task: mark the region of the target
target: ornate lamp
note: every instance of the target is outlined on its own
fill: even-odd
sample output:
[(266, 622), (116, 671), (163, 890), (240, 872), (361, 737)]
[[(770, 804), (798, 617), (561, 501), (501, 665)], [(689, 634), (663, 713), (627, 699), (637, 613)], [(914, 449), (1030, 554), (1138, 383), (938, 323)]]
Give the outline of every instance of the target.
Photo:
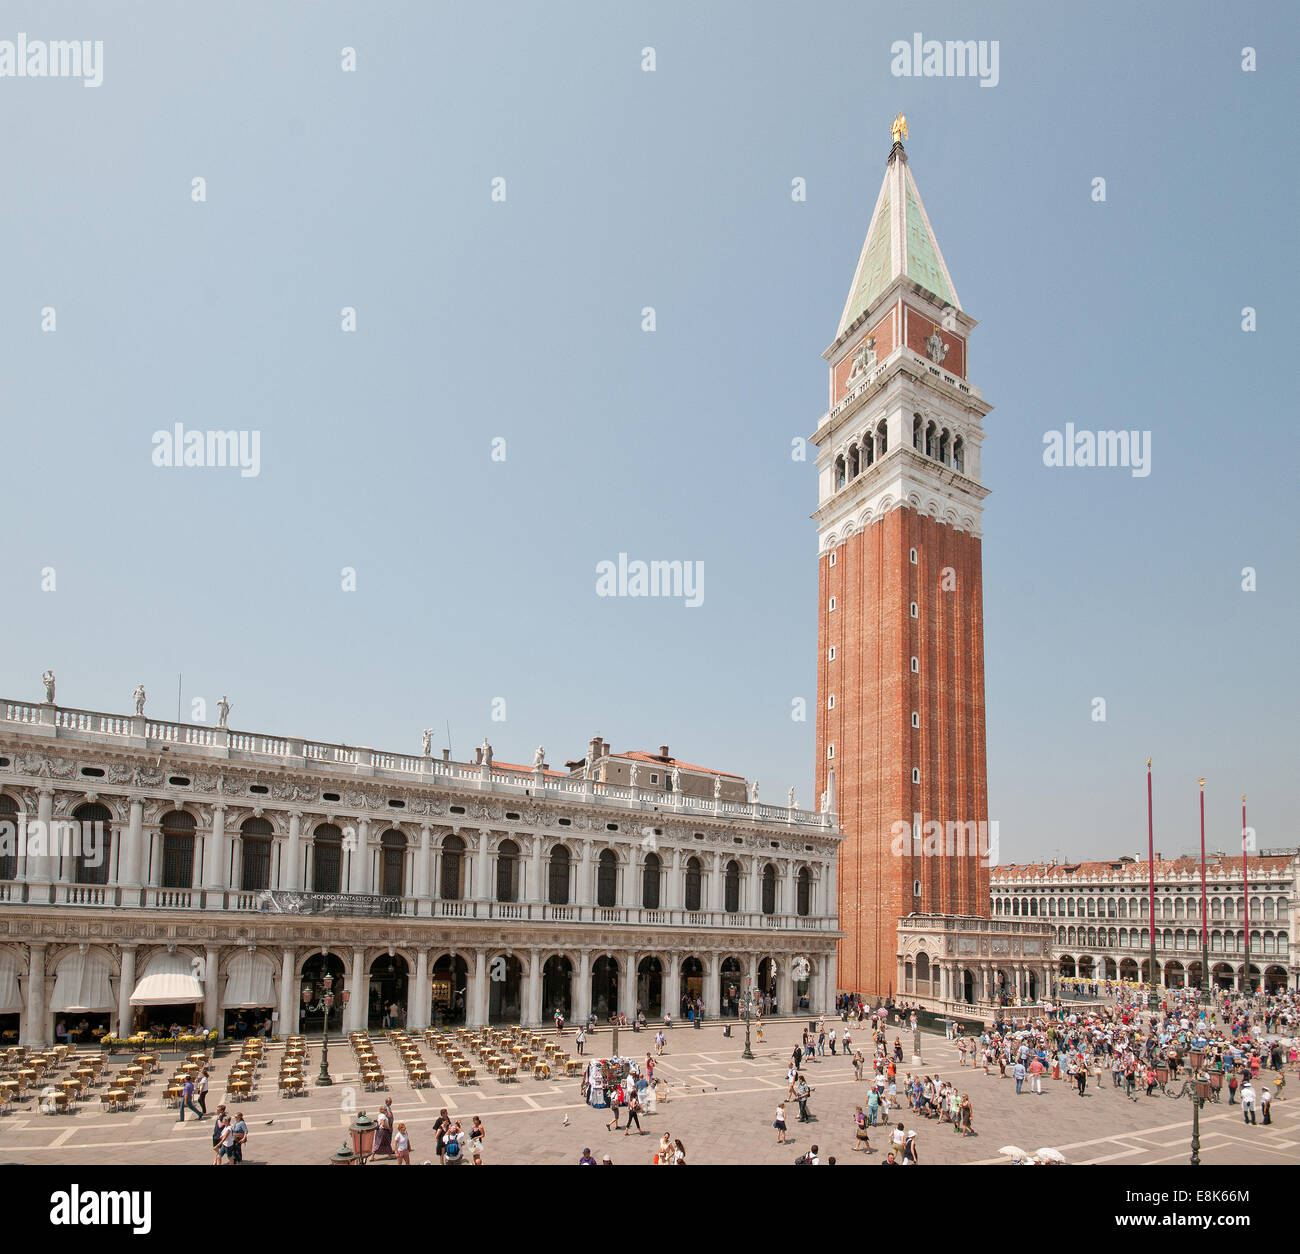
[(363, 1165), (371, 1154), (378, 1126), (377, 1122), (370, 1119), (362, 1110), (348, 1130), (352, 1140), (352, 1146), (359, 1162)]
[(323, 1032), (321, 1069), (314, 1083), (318, 1086), (330, 1086), (333, 1082), (328, 1069), (328, 1016), (334, 1002), (334, 996), (332, 989), (334, 978), (327, 970), (322, 979), (324, 992), (320, 1003), (323, 1010)]
[(356, 1155), (350, 1146), (344, 1142), (331, 1156), (329, 1161), (330, 1165), (355, 1165), (357, 1161)]

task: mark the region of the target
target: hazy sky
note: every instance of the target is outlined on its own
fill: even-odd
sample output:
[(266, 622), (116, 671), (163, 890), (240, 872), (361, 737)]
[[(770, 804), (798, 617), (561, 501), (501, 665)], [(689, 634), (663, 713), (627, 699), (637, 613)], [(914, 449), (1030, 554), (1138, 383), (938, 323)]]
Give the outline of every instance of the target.
[[(102, 82), (0, 77), (6, 147), (0, 328), (5, 518), (0, 694), (35, 701), (45, 667), (56, 669), (60, 704), (121, 712), (142, 680), (155, 716), (174, 718), (181, 672), (185, 714), (228, 693), (232, 726), (415, 752), (427, 724), (462, 758), (487, 734), (502, 760), (579, 757), (592, 734), (759, 778), (765, 799), (812, 800), (816, 642), (815, 470), (789, 453), (826, 407), (825, 363), (888, 156), (890, 119), (907, 112), (911, 167), (974, 332), (970, 375), (995, 409), (986, 421), (984, 547), (990, 806), (1006, 861), (1145, 850), (1145, 758), (1156, 759), (1156, 841), (1170, 855), (1196, 841), (1196, 776), (1207, 775), (1211, 842), (1232, 849), (1245, 790), (1261, 846), (1296, 845), (1297, 557), (1296, 6), (1279, 4), (832, 4), (3, 5), (0, 40), (103, 40)], [(1044, 467), (1043, 435), (1065, 427), (1150, 431), (1153, 472)], [(154, 466), (152, 435), (175, 425), (259, 433), (261, 472)], [(596, 596), (596, 563), (631, 558), (704, 562), (704, 603)], [(890, 44), (922, 37), (998, 41), (998, 81), (892, 76)]]

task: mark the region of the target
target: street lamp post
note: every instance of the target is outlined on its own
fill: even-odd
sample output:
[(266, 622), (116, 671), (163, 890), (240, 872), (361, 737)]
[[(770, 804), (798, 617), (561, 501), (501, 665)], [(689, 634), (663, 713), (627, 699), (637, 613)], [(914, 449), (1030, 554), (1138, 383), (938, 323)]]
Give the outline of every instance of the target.
[(323, 1032), (321, 1069), (314, 1082), (315, 1086), (331, 1086), (333, 1082), (328, 1069), (328, 1016), (334, 1002), (334, 996), (332, 992), (333, 976), (327, 971), (322, 978), (323, 994), (319, 1007), (323, 1010)]
[(1203, 1051), (1199, 1049), (1191, 1049), (1187, 1057), (1193, 1072), (1192, 1079), (1184, 1080), (1177, 1092), (1165, 1087), (1165, 1095), (1171, 1099), (1180, 1099), (1191, 1095), (1193, 1102), (1193, 1132), (1191, 1146), (1191, 1165), (1200, 1166), (1199, 1111), (1204, 1102), (1209, 1099), (1211, 1084), (1211, 1076), (1202, 1070), (1204, 1059)]
[(750, 979), (746, 978), (744, 990), (740, 999), (740, 1005), (741, 1015), (745, 1023), (745, 1043), (742, 1058), (746, 1060), (753, 1060), (754, 1056), (751, 1049), (751, 1022), (754, 1013), (755, 1001)]

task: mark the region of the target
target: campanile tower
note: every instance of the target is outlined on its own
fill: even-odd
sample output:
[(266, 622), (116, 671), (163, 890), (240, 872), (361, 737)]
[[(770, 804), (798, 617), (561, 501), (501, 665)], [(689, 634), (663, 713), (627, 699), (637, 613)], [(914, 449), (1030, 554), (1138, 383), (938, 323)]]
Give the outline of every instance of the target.
[(837, 809), (846, 835), (839, 854), (838, 907), (843, 939), (838, 954), (838, 988), (875, 996), (903, 992), (897, 921), (908, 914), (989, 916), (989, 873), (975, 836), (987, 819), (981, 546), (983, 417), (992, 409), (969, 381), (969, 336), (976, 323), (963, 311), (904, 152), (905, 121), (901, 118), (834, 342), (823, 354), (829, 364), (829, 408), (817, 425), (819, 591), (817, 761), (818, 790), (825, 790), (834, 766)]

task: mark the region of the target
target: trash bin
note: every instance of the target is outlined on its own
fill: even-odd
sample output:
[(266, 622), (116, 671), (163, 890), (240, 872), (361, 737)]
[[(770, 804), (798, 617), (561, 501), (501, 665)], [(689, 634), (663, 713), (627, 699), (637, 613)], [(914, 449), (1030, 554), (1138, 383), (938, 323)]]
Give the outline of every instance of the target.
[(693, 1025), (696, 1030), (699, 1030), (701, 1027), (702, 1019), (702, 1015), (696, 1015), (694, 1019)]
[(812, 1032), (817, 1032), (817, 1021), (812, 1019), (808, 1020), (808, 1030)]
[(724, 1023), (723, 1036), (727, 1038), (731, 1037), (731, 1023)]

